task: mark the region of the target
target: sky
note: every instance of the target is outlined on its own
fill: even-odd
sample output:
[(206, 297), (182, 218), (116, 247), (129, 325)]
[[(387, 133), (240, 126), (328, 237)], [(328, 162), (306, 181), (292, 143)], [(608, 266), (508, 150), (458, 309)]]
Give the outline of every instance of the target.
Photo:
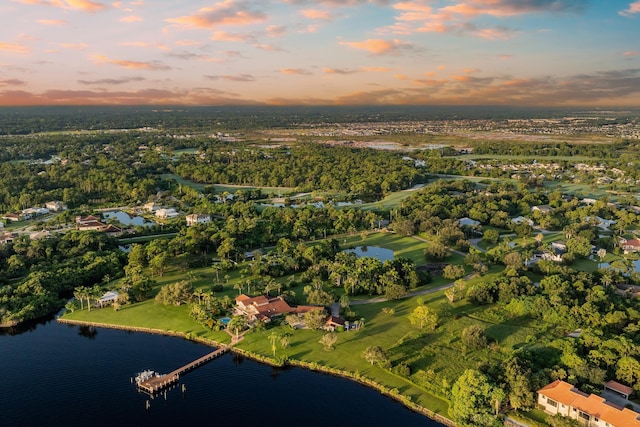
[(640, 0), (276, 0), (188, 0), (0, 0), (0, 105), (399, 105), (499, 105), (546, 106), (640, 107)]

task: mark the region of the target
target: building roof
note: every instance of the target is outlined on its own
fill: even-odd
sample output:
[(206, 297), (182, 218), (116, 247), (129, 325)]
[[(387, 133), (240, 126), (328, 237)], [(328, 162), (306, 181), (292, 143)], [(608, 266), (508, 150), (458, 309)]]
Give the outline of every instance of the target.
[(560, 380), (557, 380), (537, 391), (538, 393), (554, 400), (560, 403), (580, 410), (608, 423), (612, 426), (619, 427), (640, 427), (640, 414), (626, 408), (621, 408), (608, 402), (603, 398), (594, 394), (589, 395), (577, 389), (573, 385)]
[(633, 392), (633, 388), (624, 385), (613, 380), (611, 380), (606, 383), (605, 384), (605, 388), (609, 389), (628, 396), (632, 394)]

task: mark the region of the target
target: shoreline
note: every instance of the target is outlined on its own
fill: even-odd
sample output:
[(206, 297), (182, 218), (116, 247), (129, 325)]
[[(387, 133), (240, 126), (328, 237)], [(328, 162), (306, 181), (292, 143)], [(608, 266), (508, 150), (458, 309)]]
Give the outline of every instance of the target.
[[(409, 409), (427, 417), (448, 427), (455, 427), (456, 425), (453, 421), (445, 417), (411, 401), (410, 398), (403, 396), (398, 392), (363, 376), (339, 369), (325, 367), (314, 362), (306, 362), (299, 360), (287, 360), (283, 363), (279, 363), (268, 357), (232, 346), (228, 346), (230, 351), (261, 363), (276, 367), (291, 366), (303, 368), (351, 380), (373, 389), (390, 398), (402, 404)], [(54, 318), (58, 323), (76, 326), (82, 326), (95, 327), (153, 334), (182, 338), (191, 341), (214, 347), (227, 345), (214, 340), (188, 336), (183, 332), (141, 327), (65, 319), (61, 317)]]

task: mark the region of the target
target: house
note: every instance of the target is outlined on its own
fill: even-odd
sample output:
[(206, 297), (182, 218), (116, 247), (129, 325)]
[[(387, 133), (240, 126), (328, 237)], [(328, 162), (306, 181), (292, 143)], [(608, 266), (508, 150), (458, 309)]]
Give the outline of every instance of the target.
[(519, 217), (512, 218), (511, 221), (515, 224), (520, 224), (525, 223), (532, 227), (534, 226), (534, 221), (530, 219), (523, 216), (517, 216)]
[(211, 222), (211, 216), (207, 214), (191, 214), (186, 216), (186, 220), (187, 226), (190, 226), (198, 224), (205, 224)]
[(460, 226), (473, 226), (480, 225), (480, 222), (467, 217), (466, 217), (458, 219), (458, 222)]
[(608, 401), (604, 398), (593, 394), (589, 395), (576, 388), (571, 384), (560, 380), (557, 380), (537, 391), (538, 397), (538, 403), (548, 413), (554, 415), (558, 414), (578, 421), (587, 427), (640, 427), (640, 414), (627, 408), (620, 407)]
[(118, 300), (118, 292), (114, 291), (109, 291), (104, 293), (102, 297), (96, 302), (95, 306), (103, 307), (106, 305), (112, 304)]
[(25, 219), (22, 214), (16, 213), (6, 213), (8, 214), (3, 214), (0, 218), (11, 221), (20, 221), (24, 219)]
[(344, 328), (346, 323), (346, 322), (343, 318), (333, 316), (329, 316), (325, 323), (324, 329), (332, 332), (339, 328)]
[(609, 230), (610, 227), (616, 224), (616, 220), (610, 220), (604, 219), (598, 216), (593, 217), (589, 216), (588, 216), (583, 220), (587, 223), (592, 223), (604, 231)]
[(633, 388), (624, 385), (613, 380), (611, 380), (604, 384), (604, 391), (611, 391), (620, 396), (626, 400), (628, 400), (629, 396), (633, 393)]
[(56, 212), (61, 211), (67, 209), (67, 207), (60, 201), (51, 201), (45, 203), (45, 208), (49, 209), (49, 211)]
[(22, 213), (24, 217), (33, 218), (33, 217), (47, 214), (50, 212), (49, 209), (45, 208), (37, 207), (31, 207), (33, 208), (28, 208), (23, 210)]
[(39, 240), (46, 239), (50, 237), (51, 237), (51, 232), (50, 232), (46, 230), (42, 230), (42, 231), (31, 233), (29, 236), (30, 240)]
[(95, 222), (100, 222), (102, 218), (93, 215), (89, 215), (87, 216), (76, 216), (75, 219), (76, 224), (85, 224)]
[(310, 306), (304, 306), (292, 307), (281, 297), (269, 297), (262, 295), (255, 297), (250, 297), (244, 294), (240, 294), (236, 299), (236, 313), (247, 316), (251, 321), (260, 320), (266, 323), (274, 317), (292, 313), (297, 314), (302, 314), (315, 309), (322, 309), (322, 307)]
[(154, 212), (159, 209), (159, 206), (157, 205), (153, 202), (149, 202), (144, 205), (143, 206), (143, 210), (149, 212)]
[(640, 252), (640, 239), (632, 239), (626, 240), (628, 239), (621, 238), (620, 240), (621, 248), (623, 249), (624, 253), (636, 252)]
[(533, 212), (539, 212), (543, 214), (548, 214), (552, 212), (554, 210), (553, 209), (550, 205), (546, 204), (548, 205), (537, 205), (532, 207), (531, 210)]
[(179, 216), (179, 213), (173, 208), (163, 208), (155, 211), (155, 215), (157, 218), (164, 219), (168, 219), (175, 218)]
[(16, 233), (5, 233), (0, 235), (0, 244), (7, 244), (13, 242), (13, 240), (19, 235)]
[(77, 222), (76, 227), (77, 230), (84, 231), (101, 231), (107, 226), (99, 221), (84, 221), (82, 222)]

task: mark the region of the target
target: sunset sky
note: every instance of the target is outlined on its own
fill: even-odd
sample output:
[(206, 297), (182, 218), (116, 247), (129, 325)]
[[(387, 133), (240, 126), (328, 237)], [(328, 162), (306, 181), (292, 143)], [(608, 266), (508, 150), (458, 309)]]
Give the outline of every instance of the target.
[(640, 107), (640, 0), (425, 0), (405, 1), (383, 0), (289, 0), (267, 1), (235, 0), (151, 0), (121, 1), (89, 0), (1, 0), (0, 13), (0, 105), (158, 104), (217, 105), (235, 104), (312, 105), (378, 104), (571, 105)]

